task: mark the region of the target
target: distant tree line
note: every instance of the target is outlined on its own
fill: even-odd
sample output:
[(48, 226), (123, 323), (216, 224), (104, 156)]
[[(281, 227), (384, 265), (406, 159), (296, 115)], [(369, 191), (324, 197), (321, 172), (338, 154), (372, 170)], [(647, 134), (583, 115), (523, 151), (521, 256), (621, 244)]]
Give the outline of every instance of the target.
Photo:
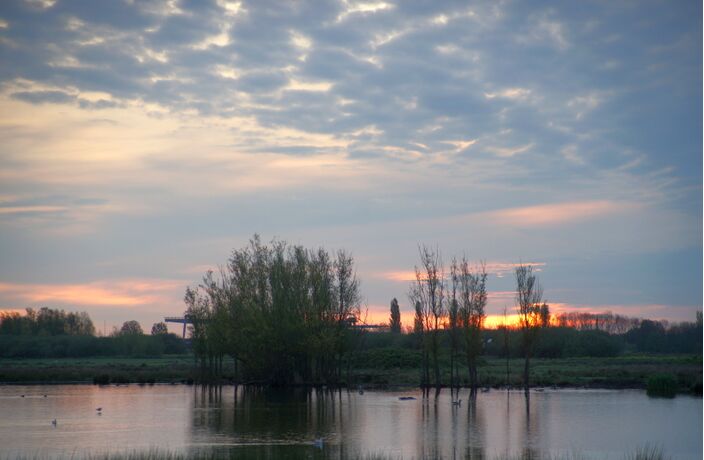
[(169, 334), (165, 323), (155, 323), (152, 329), (152, 335), (144, 335), (140, 324), (133, 320), (124, 322), (121, 328), (115, 328), (109, 337), (96, 337), (94, 324), (87, 312), (72, 312), (44, 307), (37, 310), (28, 307), (24, 315), (17, 312), (0, 312), (0, 357), (13, 358), (48, 358), (110, 356), (139, 357), (156, 357), (166, 354), (180, 354), (188, 352), (187, 344), (179, 337), (173, 334)]
[(95, 329), (92, 321), (86, 312), (71, 312), (43, 307), (37, 310), (30, 308), (26, 308), (26, 314), (22, 315), (18, 312), (0, 312), (0, 335), (42, 335), (46, 336), (67, 335), (95, 335)]
[(239, 380), (282, 385), (297, 383), (339, 383), (348, 369), (350, 353), (359, 342), (360, 332), (354, 326), (361, 321), (361, 297), (351, 255), (342, 250), (332, 255), (323, 249), (307, 249), (278, 240), (265, 245), (256, 234), (247, 246), (233, 251), (227, 263), (217, 274), (211, 271), (206, 273), (201, 284), (195, 289), (187, 288), (185, 296), (186, 314), (192, 323), (192, 339), (193, 349), (204, 378), (216, 378), (221, 374), (223, 358), (230, 357), (234, 359)]

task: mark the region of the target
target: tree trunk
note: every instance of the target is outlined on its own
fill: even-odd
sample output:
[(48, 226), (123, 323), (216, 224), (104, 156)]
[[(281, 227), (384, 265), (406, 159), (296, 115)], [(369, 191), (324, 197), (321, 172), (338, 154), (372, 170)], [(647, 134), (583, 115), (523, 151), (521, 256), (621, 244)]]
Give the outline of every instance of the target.
[(529, 374), (530, 358), (530, 354), (527, 353), (525, 357), (524, 372), (524, 389), (526, 393), (529, 391)]

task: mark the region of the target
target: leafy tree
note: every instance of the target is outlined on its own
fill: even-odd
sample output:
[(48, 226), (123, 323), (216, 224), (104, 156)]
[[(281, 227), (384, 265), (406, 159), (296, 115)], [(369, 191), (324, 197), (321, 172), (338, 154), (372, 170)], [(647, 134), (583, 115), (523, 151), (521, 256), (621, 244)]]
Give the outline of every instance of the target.
[(194, 289), (188, 288), (185, 295), (186, 313), (193, 322), (192, 330), (193, 348), (204, 374), (210, 377), (219, 376), (223, 355), (234, 357), (237, 368), (250, 379), (274, 384), (288, 384), (298, 382), (340, 382), (343, 368), (350, 362), (347, 356), (359, 338), (359, 330), (356, 326), (361, 319), (359, 282), (354, 271), (353, 257), (344, 251), (337, 251), (334, 260), (326, 250), (309, 250), (277, 240), (266, 246), (256, 234), (245, 248), (234, 250), (226, 266), (216, 276), (212, 271), (206, 274), (201, 285)]
[(120, 328), (119, 335), (143, 335), (143, 331), (139, 322), (134, 320), (130, 320), (123, 323), (122, 327)]
[(391, 333), (401, 333), (401, 318), (399, 305), (397, 299), (393, 298), (390, 304), (390, 318), (389, 325)]
[(44, 307), (37, 310), (28, 307), (24, 316), (17, 312), (0, 313), (0, 334), (27, 335), (44, 335), (48, 336), (63, 335), (92, 335), (96, 332), (92, 321), (86, 312), (70, 312)]
[(151, 335), (168, 334), (168, 328), (165, 322), (158, 322), (153, 324), (151, 331)]

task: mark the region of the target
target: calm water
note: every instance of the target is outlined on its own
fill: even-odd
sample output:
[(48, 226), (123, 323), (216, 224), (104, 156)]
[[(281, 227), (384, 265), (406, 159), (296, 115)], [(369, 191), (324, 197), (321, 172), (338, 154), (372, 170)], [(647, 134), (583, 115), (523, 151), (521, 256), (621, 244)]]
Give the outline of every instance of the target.
[[(0, 386), (0, 459), (23, 454), (59, 457), (75, 454), (144, 450), (156, 447), (186, 453), (202, 449), (214, 449), (246, 454), (324, 458), (354, 458), (371, 454), (383, 454), (393, 457), (493, 458), (501, 455), (532, 454), (537, 455), (577, 453), (596, 458), (622, 458), (623, 454), (647, 443), (660, 445), (672, 458), (702, 458), (702, 399), (684, 396), (670, 399), (652, 399), (640, 391), (606, 391), (564, 390), (531, 393), (528, 404), (522, 392), (493, 391), (478, 394), (472, 403), (464, 389), (460, 394), (463, 401), (460, 407), (453, 406), (448, 389), (424, 399), (419, 391), (395, 392), (368, 391), (361, 395), (356, 392), (286, 391), (262, 390), (225, 387), (219, 392), (188, 386), (110, 386), (67, 385), (63, 386)], [(416, 400), (401, 401), (399, 396), (414, 396)], [(323, 438), (322, 447), (312, 445), (317, 438)], [(97, 415), (96, 407), (102, 407), (102, 415)], [(57, 427), (52, 426), (51, 419), (57, 419)]]

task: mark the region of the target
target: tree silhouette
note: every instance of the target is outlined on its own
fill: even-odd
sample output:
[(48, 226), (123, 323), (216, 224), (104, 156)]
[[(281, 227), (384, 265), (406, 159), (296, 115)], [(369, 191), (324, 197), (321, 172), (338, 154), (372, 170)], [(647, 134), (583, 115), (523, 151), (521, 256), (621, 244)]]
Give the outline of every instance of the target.
[(153, 324), (151, 331), (151, 335), (166, 334), (168, 334), (168, 329), (166, 323), (162, 322), (158, 322)]
[(139, 322), (134, 320), (130, 320), (123, 323), (123, 324), (119, 332), (120, 335), (142, 335), (143, 331)]
[(389, 325), (391, 333), (401, 333), (401, 321), (400, 310), (398, 302), (396, 298), (393, 298), (390, 304), (390, 320)]
[(523, 378), (525, 391), (528, 392), (529, 386), (529, 371), (530, 361), (533, 351), (542, 323), (541, 306), (543, 291), (533, 270), (533, 266), (520, 264), (515, 270), (516, 280), (516, 289), (517, 311), (519, 318), (519, 324), (523, 334), (524, 372)]

